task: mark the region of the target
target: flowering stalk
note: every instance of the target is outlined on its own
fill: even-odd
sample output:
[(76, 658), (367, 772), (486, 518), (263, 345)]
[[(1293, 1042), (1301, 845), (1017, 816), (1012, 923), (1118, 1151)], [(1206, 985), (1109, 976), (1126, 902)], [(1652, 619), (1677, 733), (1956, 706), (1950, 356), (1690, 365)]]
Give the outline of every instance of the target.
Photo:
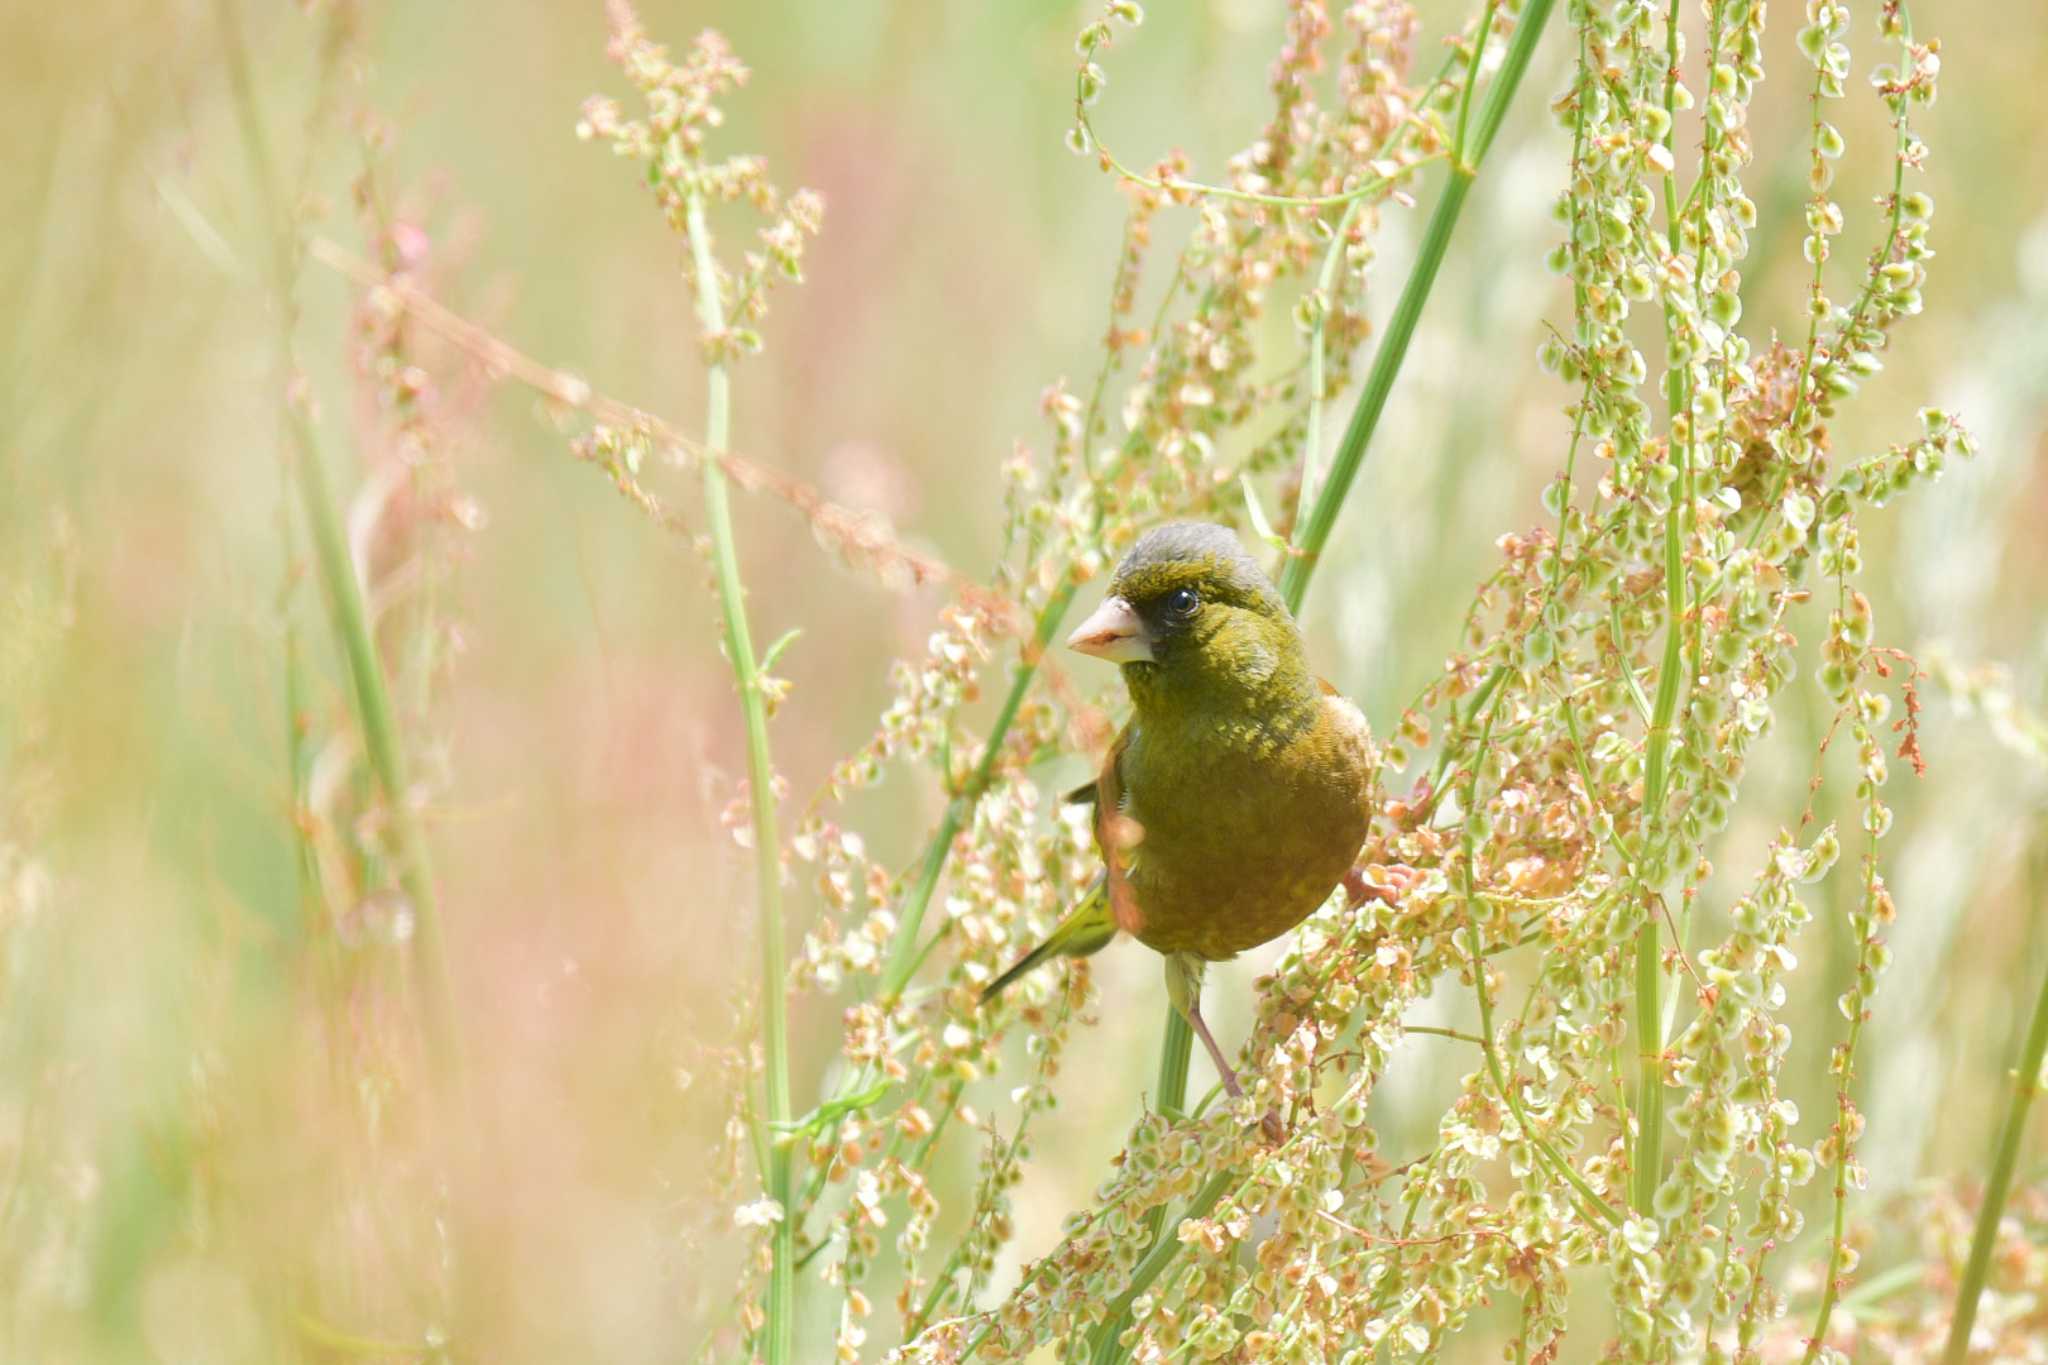
[(947, 807), (923, 857), (919, 881), (905, 907), (882, 979), (879, 995), (886, 1001), (897, 997), (908, 982), (922, 956), (920, 930), (957, 834), (974, 805), (991, 784), (1002, 745), (1032, 684), (1045, 651), (1077, 593), (1071, 577), (1044, 606), (1012, 672), (1011, 685), (984, 744), (982, 756), (968, 779)]
[[(815, 192), (799, 191), (785, 199), (767, 180), (761, 158), (743, 155), (713, 162), (705, 154), (706, 133), (722, 121), (715, 97), (744, 83), (749, 73), (717, 33), (703, 32), (680, 62), (647, 37), (627, 0), (610, 2), (611, 54), (647, 100), (646, 116), (630, 118), (611, 100), (595, 96), (585, 103), (577, 135), (608, 140), (616, 153), (644, 162), (647, 182), (668, 219), (686, 237), (706, 375), (706, 414), (700, 469), (705, 518), (727, 657), (737, 685), (747, 742), (751, 843), (755, 859), (761, 973), (760, 1020), (763, 1067), (761, 1103), (749, 1115), (765, 1195), (743, 1221), (766, 1227), (768, 1282), (765, 1307), (747, 1303), (743, 1310), (761, 1358), (774, 1365), (794, 1360), (795, 1218), (791, 1209), (796, 1135), (792, 1132), (787, 1024), (788, 964), (784, 923), (782, 847), (777, 823), (777, 783), (766, 730), (770, 707), (784, 686), (767, 673), (781, 644), (758, 656), (753, 645), (729, 504), (730, 368), (738, 357), (761, 349), (757, 325), (767, 311), (767, 291), (777, 280), (801, 281), (804, 241), (819, 230), (824, 205)], [(769, 221), (739, 268), (727, 272), (714, 256), (706, 205), (713, 201), (747, 203)]]
[[(774, 1222), (770, 1244), (772, 1260), (762, 1340), (764, 1358), (772, 1365), (793, 1360), (794, 1224), (788, 1214), (792, 1181), (792, 1146), (783, 1130), (791, 1118), (785, 977), (787, 966), (773, 767), (767, 732), (767, 702), (762, 670), (752, 644), (730, 514), (727, 480), (719, 457), (729, 449), (730, 375), (723, 351), (714, 351), (706, 366), (705, 446), (712, 456), (702, 461), (703, 492), (729, 660), (740, 696), (746, 734), (757, 886), (762, 975), (760, 1006), (765, 1070), (763, 1116), (768, 1133), (764, 1180)], [(697, 312), (707, 337), (718, 338), (727, 330), (700, 188), (686, 192), (686, 231), (694, 260)]]

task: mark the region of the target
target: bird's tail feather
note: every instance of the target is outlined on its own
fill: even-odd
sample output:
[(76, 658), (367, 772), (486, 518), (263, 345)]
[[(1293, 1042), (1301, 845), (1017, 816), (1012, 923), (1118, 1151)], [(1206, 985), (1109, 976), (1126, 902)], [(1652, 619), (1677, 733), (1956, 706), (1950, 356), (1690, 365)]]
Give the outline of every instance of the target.
[(1099, 879), (1045, 940), (991, 982), (981, 993), (980, 1002), (985, 1004), (996, 997), (1015, 980), (1052, 956), (1088, 956), (1107, 945), (1116, 935), (1116, 926), (1110, 913), (1105, 879)]

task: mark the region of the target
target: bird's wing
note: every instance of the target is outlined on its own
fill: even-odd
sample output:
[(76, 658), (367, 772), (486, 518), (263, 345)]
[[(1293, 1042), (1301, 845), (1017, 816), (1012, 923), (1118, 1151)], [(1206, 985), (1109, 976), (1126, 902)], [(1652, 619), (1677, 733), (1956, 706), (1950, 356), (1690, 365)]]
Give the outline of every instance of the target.
[(1108, 908), (1115, 927), (1137, 935), (1144, 921), (1128, 879), (1133, 856), (1143, 836), (1143, 828), (1125, 811), (1122, 763), (1134, 735), (1134, 725), (1127, 724), (1113, 743), (1096, 782), (1095, 831), (1104, 860)]
[(1123, 921), (1113, 908), (1120, 897), (1134, 913), (1135, 907), (1122, 870), (1128, 866), (1128, 853), (1119, 853), (1117, 829), (1107, 826), (1102, 812), (1110, 812), (1113, 820), (1128, 823), (1128, 818), (1118, 814), (1122, 799), (1121, 760), (1133, 733), (1127, 725), (1112, 745), (1097, 779), (1066, 794), (1067, 802), (1095, 804), (1097, 841), (1104, 854), (1105, 870), (1044, 941), (990, 983), (980, 995), (985, 1004), (1019, 977), (1052, 956), (1087, 956), (1111, 942)]
[(1121, 791), (1120, 762), (1132, 739), (1133, 726), (1127, 723), (1119, 733), (1107, 752), (1103, 767), (1096, 777), (1064, 793), (1061, 800), (1067, 804), (1096, 804), (1105, 784), (1110, 784), (1119, 796)]
[(1110, 916), (1108, 899), (1105, 893), (1106, 878), (1098, 877), (1089, 890), (1044, 940), (982, 990), (980, 1001), (985, 1004), (999, 994), (1016, 979), (1052, 956), (1087, 956), (1107, 945), (1115, 937), (1116, 927)]

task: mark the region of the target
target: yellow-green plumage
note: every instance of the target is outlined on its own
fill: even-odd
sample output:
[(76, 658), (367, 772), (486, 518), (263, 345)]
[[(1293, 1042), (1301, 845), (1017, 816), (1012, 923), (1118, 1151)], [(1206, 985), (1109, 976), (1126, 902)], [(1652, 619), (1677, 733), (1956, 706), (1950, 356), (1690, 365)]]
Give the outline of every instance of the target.
[(1076, 648), (1121, 662), (1134, 713), (1087, 797), (1097, 803), (1096, 837), (1105, 854), (1106, 874), (1042, 944), (986, 988), (984, 1000), (1051, 955), (1095, 952), (1120, 928), (1176, 960), (1188, 1015), (1210, 1045), (1188, 982), (1198, 977), (1201, 962), (1224, 959), (1285, 933), (1318, 907), (1350, 869), (1370, 822), (1373, 761), (1369, 733), (1358, 710), (1314, 677), (1292, 614), (1227, 528), (1184, 522), (1148, 532), (1119, 565), (1103, 607), (1069, 641)]

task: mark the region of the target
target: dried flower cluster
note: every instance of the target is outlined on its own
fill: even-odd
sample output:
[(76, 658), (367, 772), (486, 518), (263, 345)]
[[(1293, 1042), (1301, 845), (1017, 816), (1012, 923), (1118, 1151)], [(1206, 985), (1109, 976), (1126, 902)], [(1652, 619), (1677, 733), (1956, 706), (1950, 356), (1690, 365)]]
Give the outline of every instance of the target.
[(723, 121), (717, 99), (745, 83), (750, 73), (719, 34), (706, 30), (680, 63), (671, 61), (665, 48), (647, 38), (631, 8), (619, 3), (609, 8), (613, 37), (608, 51), (646, 101), (645, 117), (628, 118), (611, 98), (591, 97), (576, 128), (579, 138), (608, 141), (617, 155), (649, 166), (648, 182), (672, 230), (683, 234), (692, 191), (720, 203), (746, 203), (769, 222), (757, 232), (757, 246), (744, 254), (744, 268), (734, 276), (722, 268), (715, 286), (725, 297), (726, 327), (702, 338), (707, 359), (718, 360), (759, 352), (763, 342), (757, 327), (766, 314), (769, 290), (777, 281), (800, 281), (805, 244), (822, 227), (823, 201), (813, 190), (799, 190), (784, 199), (767, 177), (766, 166), (760, 157), (741, 155), (714, 162), (704, 156), (706, 136)]
[[(1305, 926), (1264, 988), (1243, 1105), (1142, 1115), (1095, 1201), (998, 1304), (981, 1301), (1011, 1228), (1007, 1199), (1091, 994), (1086, 963), (1027, 979), (999, 1010), (978, 1009), (978, 986), (1053, 920), (1093, 871), (1085, 822), (1053, 812), (1040, 760), (1106, 742), (1105, 718), (1041, 662), (1076, 589), (1161, 516), (1239, 517), (1276, 542), (1320, 485), (1323, 406), (1345, 388), (1367, 332), (1363, 302), (1379, 208), (1457, 147), (1473, 92), (1526, 15), (1492, 2), (1428, 83), (1406, 76), (1416, 18), (1404, 4), (1294, 1), (1271, 79), (1274, 115), (1213, 186), (1174, 153), (1139, 175), (1110, 153), (1092, 121), (1111, 45), (1141, 15), (1119, 0), (1079, 35), (1074, 149), (1095, 155), (1131, 200), (1098, 376), (1044, 392), (1050, 445), (1003, 461), (1008, 526), (995, 603), (963, 599), (945, 610), (922, 661), (901, 663), (875, 737), (836, 768), (780, 857), (822, 903), (790, 985), (845, 1000), (841, 1056), (818, 1106), (766, 1139), (801, 1154), (793, 1200), (744, 1203), (767, 1272), (780, 1234), (838, 1295), (837, 1359), (1017, 1359), (1046, 1344), (1071, 1361), (1430, 1359), (1488, 1303), (1514, 1306), (1516, 1360), (1558, 1360), (1590, 1269), (1612, 1303), (1611, 1359), (1750, 1359), (1785, 1331), (1784, 1255), (1808, 1218), (1800, 1190), (1823, 1176), (1832, 1227), (1809, 1356), (1833, 1357), (1830, 1319), (1857, 1266), (1846, 1210), (1860, 1182), (1854, 1064), (1896, 911), (1878, 862), (1891, 752), (1918, 766), (1916, 664), (1879, 645), (1861, 576), (1860, 519), (1972, 448), (1960, 423), (1938, 410), (1897, 447), (1855, 457), (1834, 450), (1833, 419), (1881, 365), (1889, 328), (1920, 310), (1931, 203), (1904, 183), (1926, 155), (1908, 116), (1932, 98), (1939, 60), (1887, 7), (1872, 83), (1892, 118), (1894, 186), (1878, 203), (1877, 240), (1845, 304), (1828, 295), (1830, 245), (1850, 221), (1829, 192), (1844, 140), (1822, 113), (1851, 73), (1843, 5), (1809, 3), (1798, 46), (1813, 75), (1806, 255), (1814, 268), (1804, 340), (1755, 344), (1738, 329), (1755, 205), (1746, 192), (1749, 103), (1764, 71), (1766, 9), (1752, 0), (1707, 0), (1705, 53), (1688, 60), (1676, 5), (1572, 2), (1573, 78), (1552, 107), (1572, 142), (1553, 266), (1570, 281), (1573, 313), (1540, 358), (1571, 387), (1571, 436), (1544, 502), (1556, 524), (1509, 536), (1466, 621), (1465, 647), (1404, 716), (1386, 753), (1389, 800), (1362, 856), (1384, 899), (1334, 902)], [(676, 147), (703, 191), (751, 201), (774, 221), (741, 277), (720, 284), (742, 321), (756, 317), (767, 267), (791, 273), (816, 212), (775, 198), (752, 158), (704, 162), (704, 136), (745, 71), (709, 36), (678, 66), (625, 26), (616, 53), (650, 102), (645, 122), (593, 100), (580, 130), (656, 166)], [(1852, 748), (1861, 838), (1801, 818), (1764, 849), (1727, 849), (1762, 869), (1733, 905), (1702, 897), (1758, 741), (1770, 732), (1803, 634), (1822, 642), (1818, 682)], [(1854, 974), (1832, 1050), (1836, 1111), (1818, 1133), (1781, 1092), (1807, 887), (1835, 874), (1846, 844), (1858, 850)], [(1471, 991), (1483, 1030), (1430, 1045), (1475, 1050), (1430, 1151), (1384, 1154), (1368, 1111), (1412, 1006), (1441, 989)], [(924, 854), (897, 873), (838, 807), (905, 763), (932, 767), (949, 804)], [(981, 1174), (966, 1208), (944, 1209), (932, 1172), (949, 1136), (980, 1142)], [(1143, 274), (1166, 212), (1192, 209), (1189, 241), (1149, 292)], [(970, 719), (1005, 633), (1021, 637), (1000, 706), (985, 729)], [(1286, 307), (1299, 325), (1283, 356), (1264, 321)], [(1287, 1135), (1267, 1146), (1248, 1119), (1272, 1105)], [(1677, 139), (1678, 115), (1701, 106), (1698, 156)], [(770, 1309), (751, 1296), (738, 1312), (743, 1334), (762, 1333)], [(714, 361), (757, 343), (737, 332), (707, 338)], [(1259, 478), (1276, 484), (1280, 532), (1259, 511)], [(1642, 353), (1640, 308), (1662, 332), (1658, 356)], [(894, 1287), (893, 1325), (878, 1324), (880, 1285)]]

